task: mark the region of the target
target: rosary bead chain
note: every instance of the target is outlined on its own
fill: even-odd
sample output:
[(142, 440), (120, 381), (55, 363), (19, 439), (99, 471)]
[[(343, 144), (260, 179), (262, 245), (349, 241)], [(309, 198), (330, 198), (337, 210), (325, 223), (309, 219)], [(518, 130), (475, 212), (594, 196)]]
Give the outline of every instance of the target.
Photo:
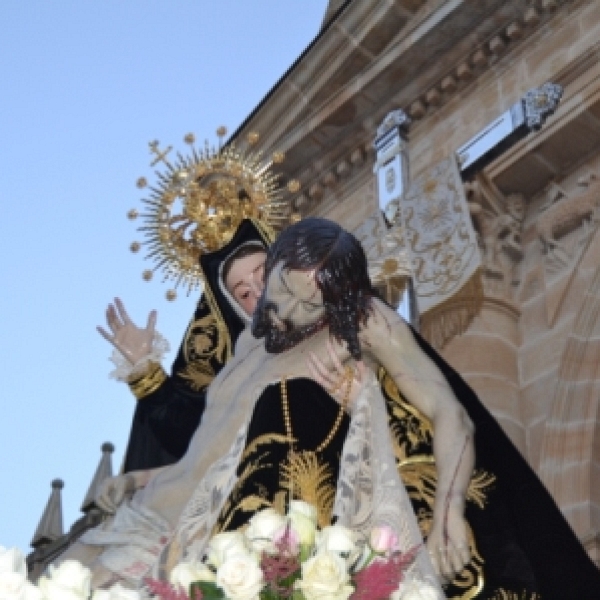
[[(353, 379), (348, 370), (346, 388), (340, 407), (339, 411), (333, 426), (329, 433), (323, 442), (316, 448), (315, 452), (320, 453), (326, 449), (333, 439), (340, 427), (350, 395)], [(286, 433), (290, 446), (290, 451), (294, 453), (294, 440), (290, 415), (289, 408), (289, 404), (286, 378), (281, 378), (281, 393), (284, 424)]]

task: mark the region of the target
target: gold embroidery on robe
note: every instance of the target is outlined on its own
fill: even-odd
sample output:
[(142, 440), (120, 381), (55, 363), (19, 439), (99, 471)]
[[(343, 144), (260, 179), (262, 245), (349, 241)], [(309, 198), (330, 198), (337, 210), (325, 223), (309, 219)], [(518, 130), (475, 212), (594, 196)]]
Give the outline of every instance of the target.
[(245, 449), (240, 462), (242, 463), (250, 457), (253, 453), (257, 451), (260, 446), (266, 444), (275, 443), (288, 444), (289, 442), (287, 435), (275, 433), (265, 434), (256, 437)]
[(501, 589), (496, 590), (494, 595), (490, 600), (543, 600), (540, 594), (534, 593), (530, 595), (526, 592), (522, 592), (521, 594), (515, 592), (507, 591), (501, 588)]
[(198, 361), (194, 362), (188, 363), (184, 369), (180, 371), (179, 375), (184, 379), (189, 382), (191, 389), (197, 392), (203, 390), (211, 383), (215, 376), (214, 371), (208, 361)]
[(231, 354), (231, 340), (226, 326), (221, 316), (217, 306), (207, 288), (205, 292), (205, 297), (198, 306), (198, 310), (208, 309), (208, 313), (198, 319), (193, 320), (188, 327), (183, 344), (184, 355), (187, 365), (178, 373), (184, 380), (188, 381), (192, 390), (199, 391), (207, 387), (215, 376), (215, 370), (210, 361), (214, 360), (223, 365)]
[(237, 511), (245, 512), (250, 511), (254, 512), (259, 509), (271, 506), (271, 503), (267, 499), (255, 494), (241, 497), (241, 491), (247, 479), (259, 470), (272, 467), (272, 464), (263, 462), (268, 455), (268, 451), (253, 461), (246, 464), (235, 485), (229, 497), (226, 501), (221, 511), (220, 516), (213, 530), (213, 534), (226, 530)]
[(317, 508), (317, 520), (320, 527), (330, 525), (336, 490), (332, 482), (332, 471), (329, 464), (320, 462), (317, 453), (309, 451), (289, 453), (287, 461), (281, 467), (281, 474), (280, 487), (289, 491), (292, 498), (299, 499), (313, 505)]

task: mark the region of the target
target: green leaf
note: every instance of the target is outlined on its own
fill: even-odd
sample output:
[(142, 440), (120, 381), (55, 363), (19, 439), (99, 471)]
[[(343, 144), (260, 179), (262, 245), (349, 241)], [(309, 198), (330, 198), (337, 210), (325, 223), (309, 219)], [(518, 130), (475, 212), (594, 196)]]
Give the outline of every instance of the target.
[(293, 573), (286, 578), (283, 579), (279, 581), (279, 584), (288, 588), (290, 588), (293, 586), (294, 582), (301, 578), (301, 570), (299, 569)]
[(301, 563), (303, 563), (307, 561), (310, 557), (312, 553), (312, 545), (308, 544), (301, 544), (300, 549), (300, 559)]
[(295, 589), (290, 599), (291, 600), (305, 600), (305, 597), (302, 591), (298, 589), (296, 591)]
[(264, 587), (259, 594), (260, 600), (280, 600), (278, 595), (277, 595), (275, 591), (268, 587)]
[(214, 582), (200, 581), (199, 582), (195, 582), (190, 585), (190, 598), (194, 598), (195, 594), (195, 590), (198, 589), (201, 591), (203, 600), (224, 600), (225, 596), (223, 590), (217, 586)]

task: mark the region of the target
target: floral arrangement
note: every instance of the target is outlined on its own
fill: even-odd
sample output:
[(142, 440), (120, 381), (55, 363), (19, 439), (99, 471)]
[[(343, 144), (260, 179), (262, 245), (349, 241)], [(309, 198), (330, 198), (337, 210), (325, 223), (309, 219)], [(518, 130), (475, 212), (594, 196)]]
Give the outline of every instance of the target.
[(405, 553), (400, 552), (396, 532), (385, 526), (374, 528), (368, 540), (343, 526), (333, 525), (318, 530), (316, 508), (304, 502), (293, 501), (285, 517), (269, 507), (255, 514), (244, 531), (226, 532), (215, 535), (210, 541), (203, 561), (180, 562), (171, 572), (169, 582), (147, 579), (145, 591), (130, 590), (118, 584), (107, 590), (97, 590), (91, 593), (91, 572), (76, 561), (66, 561), (57, 567), (50, 566), (47, 575), (41, 577), (36, 586), (27, 581), (24, 557), (14, 549), (8, 550), (0, 547), (0, 600), (144, 600), (152, 597), (164, 600), (438, 600), (438, 592), (434, 586), (406, 575), (407, 571), (414, 561), (418, 548)]
[(176, 566), (170, 574), (171, 592), (191, 591), (189, 597), (171, 595), (163, 587), (161, 591), (155, 587), (158, 582), (147, 581), (149, 588), (165, 600), (309, 600), (439, 600), (435, 586), (406, 576), (406, 572), (414, 561), (418, 547), (406, 553), (400, 553), (397, 534), (387, 526), (375, 527), (367, 540), (345, 527), (334, 525), (318, 530), (316, 508), (304, 502), (294, 500), (285, 516), (270, 508), (258, 512), (251, 518), (245, 531), (226, 532), (215, 535), (209, 542), (204, 560), (200, 562), (183, 562)]

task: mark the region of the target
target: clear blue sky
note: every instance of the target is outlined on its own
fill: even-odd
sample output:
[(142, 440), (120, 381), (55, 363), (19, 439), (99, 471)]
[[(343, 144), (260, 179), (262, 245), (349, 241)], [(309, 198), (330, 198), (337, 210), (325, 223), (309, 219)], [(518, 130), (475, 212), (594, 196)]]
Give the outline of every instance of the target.
[(110, 346), (94, 331), (97, 324), (102, 324), (105, 306), (116, 294), (123, 298), (133, 317), (142, 322), (151, 308), (159, 309), (158, 327), (176, 349), (193, 307), (194, 298), (167, 303), (164, 285), (142, 282), (143, 261), (127, 249), (136, 236), (134, 225), (126, 219), (127, 209), (140, 205), (141, 192), (134, 186), (138, 176), (151, 176), (148, 142), (156, 139), (184, 150), (183, 135), (193, 131), (202, 140), (223, 123), (233, 132), (319, 31), (327, 0), (22, 0), (1, 3), (0, 14), (0, 195), (2, 211), (0, 221), (2, 381), (0, 431), (0, 545), (17, 546), (26, 552), (56, 476), (64, 479), (63, 508), (66, 528), (80, 515), (80, 506), (99, 460), (101, 443), (111, 441), (117, 446), (112, 465), (118, 471), (135, 403), (126, 386), (108, 379)]

